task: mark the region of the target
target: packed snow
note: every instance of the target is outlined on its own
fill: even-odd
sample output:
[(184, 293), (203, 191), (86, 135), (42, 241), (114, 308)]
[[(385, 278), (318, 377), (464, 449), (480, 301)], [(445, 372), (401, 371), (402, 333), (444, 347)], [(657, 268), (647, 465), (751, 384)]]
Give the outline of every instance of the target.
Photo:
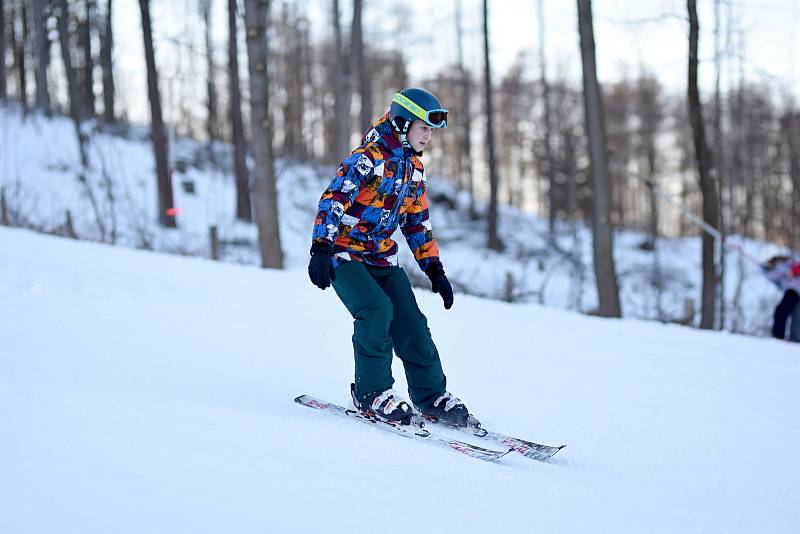
[[(797, 345), (765, 338), (710, 332), (639, 319), (682, 320), (688, 298), (699, 304), (700, 244), (697, 238), (658, 240), (658, 256), (641, 250), (642, 232), (618, 230), (615, 245), (625, 320), (609, 320), (582, 315), (597, 304), (591, 269), (591, 235), (584, 226), (559, 225), (559, 254), (548, 242), (547, 223), (512, 208), (501, 209), (500, 228), (508, 249), (500, 254), (485, 250), (485, 223), (467, 217), (469, 198), (437, 174), (436, 161), (427, 161), (433, 228), (457, 296), (453, 310), (445, 311), (400, 238), (402, 258), (442, 356), (450, 387), (490, 429), (566, 448), (546, 464), (508, 455), (497, 466), (313, 411), (292, 402), (303, 393), (346, 405), (352, 373), (352, 321), (334, 293), (312, 287), (305, 272), (316, 203), (335, 168), (283, 160), (278, 165), (282, 241), (287, 269), (259, 270), (254, 226), (234, 221), (235, 191), (229, 169), (230, 146), (213, 145), (215, 165), (209, 163), (208, 148), (186, 139), (176, 142), (174, 183), (179, 229), (158, 228), (152, 152), (145, 129), (129, 128), (124, 136), (93, 133), (85, 184), (78, 181), (79, 159), (73, 127), (66, 118), (47, 118), (0, 106), (0, 184), (11, 223), (45, 232), (65, 232), (67, 211), (77, 236), (122, 247), (50, 237), (20, 229), (0, 228), (0, 527), (1, 533), (316, 532), (529, 532), (794, 532), (800, 515), (800, 430), (795, 422), (800, 370)], [(780, 293), (750, 264), (728, 255), (726, 292), (728, 328), (764, 337)], [(224, 263), (175, 255), (207, 257), (209, 225), (219, 228)], [(779, 248), (744, 239), (747, 253), (763, 259)], [(402, 369), (395, 364), (396, 389), (406, 391)], [(659, 298), (652, 280), (664, 284)]]
[[(511, 304), (458, 294), (452, 310), (444, 310), (439, 296), (421, 287), (416, 294), (442, 356), (449, 386), (489, 428), (550, 444), (568, 444), (549, 464), (507, 455), (500, 464), (491, 464), (301, 407), (292, 401), (301, 392), (344, 404), (352, 374), (351, 320), (333, 292), (315, 289), (300, 270), (276, 271), (45, 236), (20, 229), (0, 228), (0, 422), (0, 532), (12, 534), (230, 532), (601, 532), (796, 532), (800, 508), (800, 428), (796, 422), (800, 395), (800, 361), (797, 344), (643, 321), (602, 319), (532, 304)], [(396, 389), (405, 391), (403, 372), (395, 365)]]

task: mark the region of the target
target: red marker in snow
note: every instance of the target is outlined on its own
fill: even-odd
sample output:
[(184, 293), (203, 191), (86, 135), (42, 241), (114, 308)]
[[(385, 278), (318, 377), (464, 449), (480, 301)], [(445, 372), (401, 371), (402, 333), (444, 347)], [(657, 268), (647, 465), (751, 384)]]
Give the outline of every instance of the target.
[(171, 217), (174, 217), (180, 214), (181, 210), (180, 208), (173, 207), (166, 209), (166, 214)]

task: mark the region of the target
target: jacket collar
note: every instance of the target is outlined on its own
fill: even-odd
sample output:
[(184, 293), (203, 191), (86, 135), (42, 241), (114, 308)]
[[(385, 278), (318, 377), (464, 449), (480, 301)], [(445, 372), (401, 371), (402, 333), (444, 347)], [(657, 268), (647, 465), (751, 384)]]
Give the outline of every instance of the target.
[(373, 123), (372, 127), (368, 130), (361, 141), (360, 148), (374, 142), (381, 146), (395, 155), (400, 157), (421, 156), (422, 152), (417, 152), (410, 148), (403, 147), (400, 141), (396, 135), (390, 123), (388, 112), (382, 118)]

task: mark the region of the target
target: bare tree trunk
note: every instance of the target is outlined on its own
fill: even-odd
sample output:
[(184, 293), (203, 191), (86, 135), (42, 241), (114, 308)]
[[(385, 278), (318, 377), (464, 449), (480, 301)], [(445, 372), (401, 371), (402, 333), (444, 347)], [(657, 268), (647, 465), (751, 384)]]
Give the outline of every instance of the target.
[[(206, 132), (209, 142), (209, 146), (215, 140), (219, 139), (219, 130), (217, 114), (217, 96), (215, 82), (215, 70), (213, 58), (213, 51), (211, 25), (211, 0), (201, 0), (200, 8), (204, 24), (204, 32), (207, 76), (206, 82), (207, 104), (207, 109)], [(210, 156), (213, 158), (213, 151)]]
[(787, 128), (789, 134), (784, 136), (788, 144), (788, 151), (790, 175), (793, 190), (792, 194), (791, 225), (790, 243), (793, 250), (800, 248), (800, 232), (798, 232), (798, 225), (800, 221), (800, 151), (798, 139), (800, 135), (800, 128), (798, 128), (798, 114), (800, 113), (791, 107), (788, 111)]
[(549, 83), (547, 78), (545, 26), (544, 7), (544, 0), (538, 0), (539, 43), (540, 61), (540, 79), (542, 87), (545, 125), (545, 133), (544, 140), (547, 163), (548, 190), (549, 204), (548, 212), (549, 216), (549, 228), (551, 241), (555, 238), (556, 201), (556, 166), (552, 143), (552, 120)]
[[(656, 194), (657, 181), (656, 174), (656, 149), (657, 123), (660, 119), (659, 112), (659, 104), (657, 100), (655, 80), (652, 85), (648, 85), (640, 87), (641, 107), (640, 117), (642, 142), (646, 163), (646, 174), (648, 189), (649, 211), (649, 246), (653, 253), (653, 284), (656, 294), (656, 320), (664, 320), (663, 302), (664, 284), (658, 243), (659, 229), (659, 206)], [(648, 93), (650, 87), (654, 88), (652, 94)]]
[(25, 48), (27, 41), (27, 21), (26, 4), (25, 0), (19, 0), (20, 2), (15, 13), (19, 18), (20, 24), (16, 25), (13, 16), (11, 20), (12, 24), (12, 49), (14, 61), (14, 66), (17, 72), (19, 99), (25, 112), (28, 112), (27, 86), (27, 70), (25, 58)]
[(462, 177), (465, 181), (470, 200), (469, 212), (471, 220), (477, 220), (476, 202), (474, 188), (474, 176), (471, 159), (471, 115), (470, 111), (471, 103), (471, 87), (470, 74), (465, 65), (463, 55), (463, 34), (461, 4), (461, 0), (457, 0), (456, 9), (458, 58), (458, 66), (460, 77), (459, 83), (462, 107), (460, 111), (462, 118), (459, 122), (464, 125), (461, 129), (460, 164), (461, 173), (467, 175)]
[(644, 172), (641, 173), (653, 187), (648, 187), (649, 219), (649, 227), (650, 231), (649, 244), (651, 249), (655, 251), (659, 230), (658, 203), (654, 188), (658, 186), (657, 181), (656, 156), (656, 139), (658, 135), (658, 126), (662, 119), (661, 110), (662, 104), (659, 100), (659, 84), (654, 78), (642, 77), (639, 84), (638, 95), (640, 131), (640, 149), (639, 160), (644, 166)]
[(0, 100), (6, 100), (8, 97), (8, 75), (6, 69), (6, 9), (5, 0), (0, 0)]
[(0, 0), (0, 100), (5, 101), (7, 98), (7, 73), (5, 61), (6, 53), (6, 29), (5, 6), (5, 0)]
[(95, 117), (95, 96), (93, 84), (94, 62), (91, 43), (91, 38), (96, 22), (96, 0), (85, 0), (85, 18), (79, 25), (79, 44), (83, 53), (82, 86), (82, 91), (85, 102), (84, 106), (88, 115), (86, 117)]
[(613, 251), (613, 229), (611, 219), (611, 195), (607, 156), (605, 127), (604, 123), (602, 98), (596, 72), (595, 45), (593, 30), (591, 0), (577, 0), (581, 54), (582, 58), (586, 128), (590, 153), (593, 196), (592, 224), (593, 228), (593, 256), (598, 298), (598, 315), (608, 317), (622, 317)]
[(339, 5), (339, 0), (333, 0), (333, 19), (335, 43), (334, 58), (334, 118), (335, 128), (332, 161), (338, 161), (346, 155), (349, 150), (349, 121), (351, 100), (350, 95), (350, 64), (349, 55), (344, 48), (344, 40), (342, 36)]
[(498, 204), (499, 182), (495, 152), (495, 141), (493, 125), (492, 87), (491, 68), (489, 50), (488, 9), (488, 0), (483, 0), (484, 62), (484, 75), (487, 127), (487, 144), (490, 185), (490, 200), (488, 214), (488, 247), (493, 250), (499, 251), (504, 248), (498, 234)]
[[(730, 213), (729, 218), (729, 232), (738, 233), (743, 231), (740, 222), (739, 204), (737, 191), (739, 176), (739, 169), (741, 165), (741, 150), (740, 145), (742, 122), (741, 118), (743, 113), (742, 88), (743, 80), (740, 76), (736, 97), (736, 102), (732, 102), (733, 96), (728, 96), (731, 101), (729, 105), (731, 126), (730, 125), (729, 145), (727, 153), (728, 183), (728, 193)], [(731, 6), (729, 4), (728, 29), (728, 35), (732, 34), (732, 17), (730, 13)], [(734, 64), (732, 60), (729, 64), (729, 79), (734, 80)]]
[(564, 155), (563, 154), (567, 186), (566, 209), (568, 216), (572, 241), (572, 255), (574, 259), (570, 279), (570, 301), (574, 310), (580, 311), (582, 307), (583, 286), (585, 275), (585, 271), (581, 252), (582, 244), (579, 230), (580, 222), (576, 217), (577, 205), (577, 175), (576, 148), (578, 141), (569, 127), (565, 127), (561, 132)]
[(101, 32), (101, 42), (100, 59), (103, 82), (103, 100), (104, 106), (103, 115), (103, 119), (106, 124), (111, 124), (115, 122), (115, 85), (114, 81), (112, 57), (113, 49), (112, 0), (107, 0), (104, 22)]
[[(308, 36), (307, 21), (299, 15), (297, 7), (284, 4), (279, 18), (275, 24), (275, 30), (272, 37), (276, 42), (275, 48), (278, 52), (278, 57), (272, 60), (276, 67), (273, 71), (273, 86), (283, 93), (283, 106), (278, 106), (279, 112), (272, 111), (273, 121), (276, 115), (282, 115), (281, 130), (283, 137), (281, 147), (282, 153), (287, 156), (304, 158), (307, 146), (304, 140), (304, 125), (303, 120), (305, 111), (304, 82), (304, 71), (307, 67), (307, 42)], [(281, 96), (272, 100), (281, 100)]]
[(714, 36), (715, 58), (714, 127), (715, 131), (714, 138), (714, 165), (717, 170), (719, 189), (717, 197), (718, 205), (719, 230), (722, 236), (722, 240), (717, 248), (718, 282), (716, 303), (718, 307), (718, 329), (725, 329), (725, 313), (726, 300), (725, 295), (725, 280), (726, 250), (722, 243), (729, 232), (726, 222), (724, 205), (725, 201), (724, 143), (722, 124), (721, 73), (722, 54), (720, 46), (721, 30), (720, 0), (715, 0), (714, 4), (715, 14), (715, 29)]
[(363, 0), (354, 0), (353, 5), (353, 17), (351, 34), (351, 54), (353, 57), (358, 74), (360, 99), (361, 103), (360, 112), (359, 134), (367, 130), (370, 126), (373, 118), (371, 114), (372, 103), (371, 100), (371, 90), (369, 74), (366, 67), (364, 55), (363, 33), (362, 22)]
[(36, 68), (35, 72), (36, 80), (36, 107), (47, 115), (51, 114), (48, 86), (47, 68), (49, 56), (49, 42), (47, 35), (46, 22), (44, 16), (44, 0), (33, 0), (34, 22), (34, 31), (36, 47)]
[(300, 33), (299, 50), (298, 54), (301, 59), (301, 68), (297, 69), (297, 82), (302, 97), (298, 114), (301, 130), (298, 136), (301, 142), (300, 153), (302, 158), (315, 158), (316, 153), (322, 155), (318, 148), (325, 147), (316, 140), (323, 140), (321, 133), (315, 126), (310, 128), (306, 116), (315, 112), (313, 105), (313, 98), (305, 88), (313, 86), (314, 52), (310, 30), (311, 24), (306, 14), (303, 14), (299, 29)]
[(306, 128), (304, 122), (304, 118), (306, 114), (306, 101), (304, 89), (307, 85), (305, 80), (309, 67), (311, 55), (309, 51), (309, 32), (307, 19), (295, 15), (295, 21), (294, 58), (297, 63), (295, 68), (291, 69), (290, 84), (291, 91), (289, 113), (292, 132), (291, 138), (292, 154), (301, 158), (307, 158), (309, 146), (305, 139)]
[(229, 94), (233, 137), (237, 199), (236, 210), (237, 218), (244, 221), (252, 221), (252, 211), (249, 184), (249, 175), (246, 163), (246, 147), (241, 106), (241, 96), (238, 59), (237, 16), (237, 0), (228, 0), (229, 43), (228, 50), (228, 65), (230, 90)]
[(92, 186), (89, 180), (89, 168), (90, 164), (88, 154), (91, 127), (87, 123), (88, 117), (76, 70), (72, 63), (68, 30), (68, 19), (69, 13), (66, 0), (55, 0), (56, 17), (62, 60), (67, 78), (70, 116), (75, 127), (81, 162), (81, 170), (78, 175), (78, 180), (84, 187), (86, 195), (92, 206), (96, 222), (102, 241), (106, 240), (107, 233), (104, 220)]
[[(68, 27), (68, 18), (69, 14), (66, 0), (55, 0), (56, 16), (62, 60), (64, 66), (67, 83), (69, 102), (70, 115), (77, 127), (79, 134), (79, 139), (82, 129), (80, 126), (87, 116), (84, 107), (84, 101), (81, 94), (77, 73), (73, 64), (70, 47)], [(84, 154), (81, 159), (86, 159)]]
[(148, 93), (150, 105), (152, 139), (156, 164), (158, 191), (159, 221), (162, 226), (172, 228), (177, 226), (173, 211), (174, 203), (170, 171), (167, 161), (167, 144), (161, 106), (161, 101), (158, 84), (158, 75), (156, 67), (152, 35), (149, 5), (150, 0), (139, 0), (141, 13), (148, 84)]
[(270, 5), (269, 0), (245, 0), (246, 41), (248, 53), (251, 107), (252, 149), (255, 163), (253, 184), (262, 266), (268, 268), (282, 268), (283, 264), (279, 227), (276, 181), (273, 160), (271, 126), (269, 111), (269, 87), (267, 21)]
[[(697, 83), (699, 26), (695, 0), (687, 0), (690, 30), (689, 35), (688, 92), (689, 117), (693, 133), (695, 151), (703, 200), (703, 219), (711, 226), (719, 229), (719, 217), (716, 185), (712, 175), (713, 161), (706, 142), (705, 129), (702, 113), (702, 106)], [(715, 261), (715, 239), (707, 233), (702, 234), (702, 252), (703, 280), (700, 329), (713, 329), (716, 306), (717, 268)]]

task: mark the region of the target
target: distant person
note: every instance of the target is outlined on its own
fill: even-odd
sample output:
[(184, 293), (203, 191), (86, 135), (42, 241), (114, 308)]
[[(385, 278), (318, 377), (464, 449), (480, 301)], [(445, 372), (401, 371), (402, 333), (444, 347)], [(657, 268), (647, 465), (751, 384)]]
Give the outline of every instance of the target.
[(779, 255), (771, 258), (761, 266), (766, 276), (784, 292), (783, 298), (775, 309), (772, 331), (773, 338), (785, 339), (787, 322), (791, 317), (790, 334), (790, 341), (800, 342), (800, 302), (800, 255), (789, 256)]
[(407, 275), (398, 264), (398, 246), (391, 236), (400, 227), (420, 268), (431, 281), (433, 291), (440, 294), (446, 310), (453, 306), (453, 290), (446, 276), (431, 229), (426, 191), (426, 178), (420, 156), (431, 141), (434, 130), (447, 127), (448, 112), (434, 95), (424, 89), (408, 88), (394, 94), (388, 113), (372, 124), (357, 147), (342, 162), (333, 180), (321, 197), (313, 231), (309, 275), (313, 283), (323, 290), (332, 284), (338, 296), (354, 319), (355, 381), (350, 387), (354, 405), (361, 411), (392, 423), (408, 424), (414, 413), (411, 406), (392, 387), (394, 380), (391, 373), (392, 349), (403, 363), (412, 402), (425, 417), (455, 426), (467, 426), (469, 413), (464, 403), (446, 390), (446, 378), (425, 317), (419, 309)]

